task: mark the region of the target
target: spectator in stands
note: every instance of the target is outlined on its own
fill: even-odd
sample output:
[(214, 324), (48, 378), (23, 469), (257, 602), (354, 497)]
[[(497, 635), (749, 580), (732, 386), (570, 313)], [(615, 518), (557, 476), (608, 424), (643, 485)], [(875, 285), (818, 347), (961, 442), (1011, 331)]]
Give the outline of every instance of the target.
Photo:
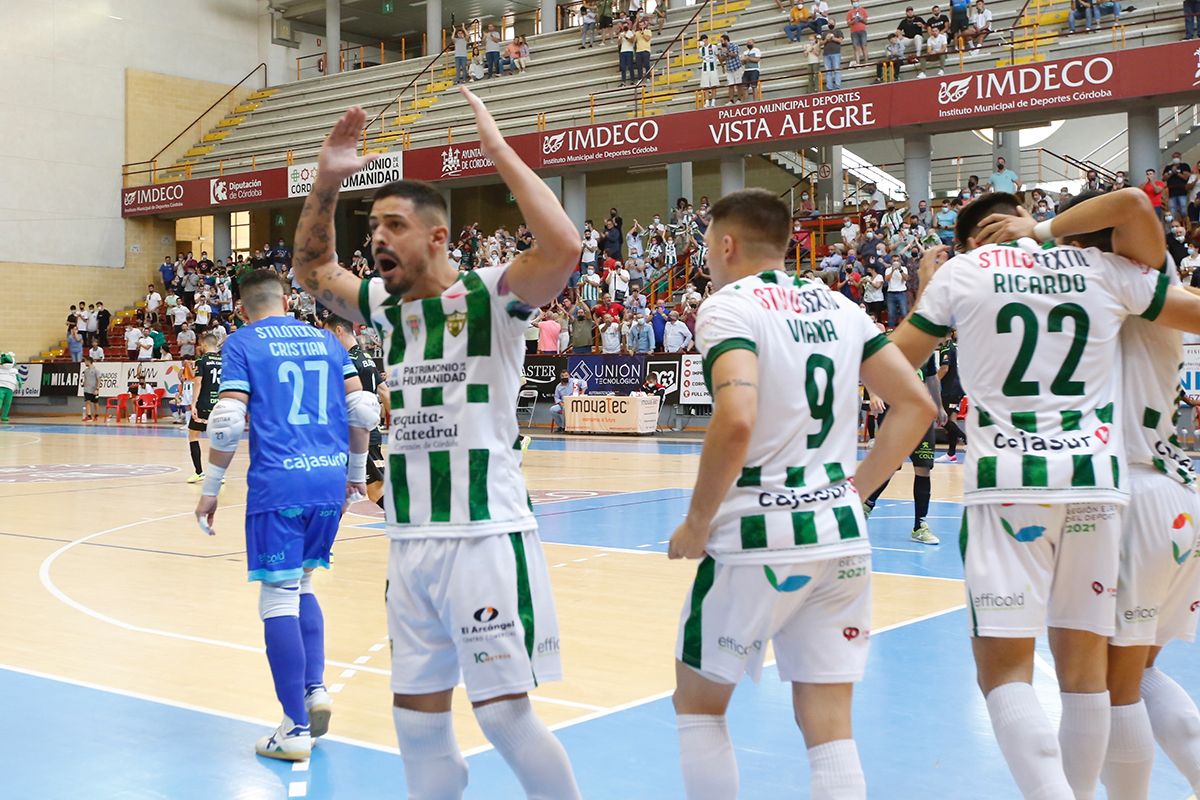
[(153, 284), (149, 284), (147, 293), (144, 298), (146, 305), (146, 317), (148, 322), (154, 322), (158, 320), (159, 312), (163, 302), (162, 296), (155, 288)]
[(933, 5), (931, 9), (931, 16), (925, 20), (926, 32), (930, 35), (939, 30), (947, 34), (950, 29), (950, 19), (941, 9), (940, 5)]
[(922, 53), (923, 39), (925, 28), (924, 21), (917, 17), (913, 7), (909, 6), (905, 8), (905, 15), (900, 21), (896, 30), (900, 37), (902, 52), (912, 45), (915, 49), (915, 56), (919, 59)]
[(86, 328), (89, 317), (87, 309), (82, 301), (78, 305), (75, 316), (75, 320), (74, 324), (82, 340), (85, 348), (89, 345), (86, 333)]
[(613, 4), (614, 0), (598, 0), (597, 15), (602, 44), (606, 44), (620, 33), (614, 26), (614, 13)]
[(1185, 25), (1185, 39), (1189, 40), (1200, 36), (1200, 0), (1183, 0), (1183, 9)]
[(602, 288), (602, 278), (595, 270), (594, 264), (589, 264), (579, 284), (579, 300), (589, 308), (594, 308), (599, 301)]
[(468, 68), (468, 75), (471, 81), (478, 81), (483, 80), (486, 76), (486, 60), (484, 55), (478, 45), (472, 45), (472, 55), (471, 62)]
[(1183, 220), (1177, 218), (1170, 221), (1171, 226), (1167, 233), (1166, 242), (1168, 252), (1177, 264), (1181, 263), (1188, 254), (1187, 231)]
[(742, 71), (743, 67), (740, 55), (740, 49), (731, 39), (728, 34), (721, 34), (721, 46), (719, 58), (725, 69), (726, 80), (728, 87), (728, 102), (735, 105), (742, 95)]
[(182, 330), (190, 315), (189, 309), (181, 303), (178, 303), (171, 312), (171, 323), (177, 335)]
[(456, 71), (455, 84), (464, 84), (468, 82), (469, 44), (465, 25), (459, 25), (454, 28), (453, 40), (455, 65)]
[(82, 360), (83, 354), (83, 340), (77, 326), (72, 326), (68, 329), (67, 338), (67, 348), (68, 354), (72, 362), (78, 363)]
[(104, 348), (96, 341), (87, 352), (87, 356), (96, 361), (103, 361), (105, 357)]
[(651, 53), (653, 33), (647, 20), (643, 19), (636, 24), (635, 39), (635, 60), (637, 81), (649, 80), (651, 72)]
[(148, 324), (145, 329), (141, 331), (136, 343), (136, 360), (141, 361), (148, 361), (153, 359), (154, 349), (154, 339), (150, 334), (150, 327)]
[(630, 258), (625, 261), (625, 266), (629, 273), (629, 284), (631, 292), (636, 292), (644, 287), (647, 277), (645, 271), (644, 262), (639, 258)]
[(595, 43), (597, 19), (596, 12), (589, 3), (584, 3), (579, 10), (579, 16), (581, 23), (581, 40), (580, 49), (593, 47)]
[(528, 66), (530, 59), (530, 49), (524, 36), (518, 36), (514, 39), (517, 49), (513, 62), (519, 73), (524, 73)]
[(1193, 176), (1190, 165), (1182, 159), (1182, 153), (1177, 151), (1172, 154), (1172, 161), (1165, 166), (1163, 172), (1163, 178), (1166, 185), (1167, 201), (1167, 209), (1178, 219), (1186, 219), (1187, 213), (1188, 195)]
[(669, 316), (665, 301), (659, 299), (656, 304), (655, 308), (651, 316), (651, 324), (654, 332), (655, 342), (655, 349), (660, 352), (663, 348), (663, 343), (666, 325), (669, 321)]
[(867, 25), (869, 15), (867, 9), (862, 5), (861, 0), (852, 0), (851, 6), (846, 15), (846, 24), (849, 31), (853, 48), (853, 59), (850, 66), (855, 67), (869, 62), (868, 45), (868, 29)]
[(956, 52), (960, 47), (962, 43), (960, 38), (969, 26), (969, 0), (950, 0), (950, 18), (949, 39), (956, 41)]
[(593, 352), (595, 324), (588, 308), (583, 303), (575, 307), (573, 315), (569, 319), (569, 341), (573, 354), (588, 354)]
[(1195, 227), (1200, 226), (1200, 193), (1192, 197), (1187, 205), (1186, 215), (1188, 222), (1191, 227)]
[(488, 78), (500, 76), (500, 60), (501, 36), (494, 24), (488, 24), (483, 40), (485, 52), (487, 74)]
[(828, 20), (828, 27), (822, 35), (822, 48), (827, 90), (842, 89), (841, 54), (844, 38), (833, 20)]
[(885, 308), (884, 291), (883, 293), (884, 279), (880, 266), (872, 265), (867, 268), (867, 272), (863, 282), (863, 301), (868, 314), (877, 322), (881, 320)]
[(805, 89), (807, 93), (816, 93), (820, 88), (820, 76), (822, 61), (822, 44), (816, 35), (810, 33), (802, 48), (804, 62), (807, 69), (807, 77)]
[(626, 298), (629, 292), (630, 273), (619, 260), (613, 266), (609, 272), (608, 279), (608, 288), (613, 296), (615, 302), (624, 304)]
[(182, 326), (176, 333), (176, 344), (177, 342), (180, 357), (189, 356), (195, 357), (196, 351), (196, 335), (194, 331), (190, 329), (189, 324), (185, 321)]
[(663, 339), (663, 346), (666, 353), (681, 353), (686, 351), (692, 343), (692, 334), (685, 323), (681, 321), (679, 312), (672, 309), (669, 313), (669, 318), (664, 328)]
[(783, 28), (785, 35), (789, 42), (795, 43), (800, 41), (803, 32), (807, 27), (806, 22), (809, 15), (803, 0), (793, 0), (791, 8), (787, 11), (788, 19)]
[(659, 0), (653, 13), (655, 28), (655, 33), (661, 33), (666, 24), (667, 16), (667, 4), (668, 0)]
[(599, 328), (600, 332), (601, 354), (618, 354), (623, 352), (623, 346), (621, 334), (621, 323), (610, 314), (605, 314)]
[(983, 46), (986, 38), (991, 32), (991, 27), (993, 19), (992, 12), (986, 8), (984, 0), (977, 0), (969, 16), (969, 26), (963, 33), (965, 39), (969, 41), (971, 49), (977, 49)]
[(747, 39), (746, 48), (743, 54), (743, 84), (742, 88), (743, 100), (749, 99), (754, 100), (757, 96), (761, 68), (762, 52), (755, 44), (754, 39)]
[(149, 328), (147, 332), (153, 341), (152, 354), (152, 358), (155, 360), (162, 358), (165, 348), (166, 338), (158, 326), (156, 325)]
[(142, 336), (142, 330), (135, 324), (129, 324), (125, 330), (125, 343), (127, 354), (127, 360), (133, 361), (137, 359), (138, 351), (138, 342)]
[(614, 259), (621, 259), (622, 249), (622, 235), (621, 231), (617, 226), (615, 220), (610, 218), (605, 220), (605, 228), (601, 240), (601, 248), (604, 254)]
[(1016, 193), (1020, 182), (1017, 173), (1007, 167), (1006, 160), (1002, 157), (997, 157), (996, 171), (989, 176), (988, 181), (991, 191), (997, 192)]
[(618, 27), (618, 47), (619, 65), (621, 76), (619, 87), (634, 84), (635, 64), (636, 32), (627, 20), (622, 20)]
[(539, 333), (538, 353), (543, 354), (557, 354), (559, 350), (558, 336), (561, 331), (561, 325), (550, 311), (543, 311), (538, 325)]
[(108, 331), (111, 319), (111, 314), (104, 307), (103, 302), (97, 302), (96, 307), (97, 337), (101, 346), (108, 347)]
[[(931, 29), (926, 44), (926, 63), (937, 68), (937, 76), (945, 75), (944, 69), (946, 56), (948, 52), (948, 38), (944, 28)], [(918, 74), (917, 78), (925, 78), (926, 74), (923, 68)]]
[(1114, 176), (1113, 184), (1109, 187), (1111, 191), (1116, 191), (1125, 188), (1130, 188), (1131, 184), (1128, 182), (1128, 178), (1125, 171), (1117, 171)]
[(829, 8), (826, 0), (814, 0), (810, 9), (807, 26), (815, 35), (820, 36), (822, 32), (830, 23), (829, 12)]
[(699, 39), (697, 52), (699, 57), (698, 67), (700, 88), (705, 108), (715, 107), (715, 97), (716, 91), (719, 86), (720, 74), (718, 68), (718, 47), (710, 43), (707, 34), (702, 34)]
[(646, 311), (635, 312), (627, 334), (626, 345), (628, 352), (636, 354), (645, 354), (653, 352), (655, 339), (650, 313)]
[(175, 277), (175, 265), (169, 256), (164, 256), (163, 263), (158, 267), (164, 287), (164, 293), (169, 291), (171, 284)]
[(1075, 24), (1077, 19), (1085, 19), (1085, 32), (1089, 33), (1100, 28), (1100, 19), (1105, 14), (1113, 14), (1115, 23), (1120, 17), (1121, 9), (1119, 3), (1111, 2), (1099, 2), (1095, 0), (1072, 0), (1067, 19), (1069, 34), (1075, 33)]
[(1158, 217), (1162, 219), (1164, 215), (1164, 199), (1167, 188), (1166, 183), (1158, 179), (1156, 170), (1152, 169), (1147, 169), (1145, 173), (1146, 177), (1146, 181), (1141, 188), (1148, 196)]
[(626, 308), (636, 315), (640, 315), (644, 313), (648, 310), (648, 302), (644, 295), (641, 294), (640, 287), (631, 289), (631, 293), (628, 299), (624, 304)]

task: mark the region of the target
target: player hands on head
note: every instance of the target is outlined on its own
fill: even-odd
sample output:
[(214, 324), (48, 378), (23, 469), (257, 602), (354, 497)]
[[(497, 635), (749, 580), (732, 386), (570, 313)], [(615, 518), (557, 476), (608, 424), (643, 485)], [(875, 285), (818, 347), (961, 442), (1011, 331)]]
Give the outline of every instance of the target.
[(561, 675), (557, 624), (546, 564), (521, 472), (515, 409), (524, 354), (524, 332), (538, 307), (554, 301), (578, 264), (580, 240), (552, 190), (508, 146), (486, 108), (469, 90), (460, 90), (475, 114), (481, 147), (512, 193), (537, 242), (510, 262), (460, 273), (449, 260), (449, 215), (441, 190), (419, 181), (396, 181), (377, 190), (370, 214), (372, 255), (380, 277), (361, 281), (334, 261), (334, 213), (341, 182), (370, 162), (357, 154), (366, 115), (352, 107), (335, 126), (321, 150), (317, 180), (304, 206), (296, 234), (294, 274), (312, 296), (347, 321), (371, 324), (383, 337), (391, 415), (384, 502), (390, 542), (387, 605), (392, 652), (392, 713), (411, 797), (461, 798), (467, 782), (467, 768), (454, 736), (451, 710), (454, 687), (463, 682), (480, 727), (518, 777), (530, 797), (570, 800), (580, 797), (565, 750), (531, 708), (528, 691)]
[(348, 495), (363, 492), (369, 431), (379, 420), (379, 405), (375, 396), (364, 391), (346, 350), (327, 331), (319, 330), (288, 315), (284, 285), (275, 271), (261, 270), (246, 275), (239, 286), (247, 325), (228, 337), (221, 353), (219, 398), (206, 417), (211, 449), (195, 514), (201, 529), (212, 536), (220, 486), (245, 431), (247, 414), (253, 415), (245, 524), (249, 579), (260, 582), (260, 610), (268, 660), (284, 719), (275, 732), (259, 740), (255, 749), (262, 756), (287, 760), (308, 759), (313, 739), (327, 733), (332, 704), (324, 685), (324, 619), (312, 587), (311, 574), (316, 567), (329, 568), (330, 552)]
[[(867, 790), (851, 728), (852, 689), (865, 669), (870, 627), (870, 551), (861, 499), (883, 484), (920, 440), (937, 412), (930, 396), (904, 358), (857, 305), (819, 280), (792, 278), (783, 271), (791, 229), (790, 209), (772, 194), (755, 188), (727, 195), (711, 208), (708, 263), (716, 290), (700, 307), (695, 333), (715, 403), (687, 516), (669, 540), (670, 558), (703, 558), (681, 615), (674, 699), (685, 789), (688, 800), (736, 800), (739, 772), (724, 716), (736, 684), (744, 672), (758, 680), (767, 644), (773, 640), (781, 679), (792, 683), (795, 715), (809, 751), (812, 798), (862, 800)], [(856, 463), (859, 380), (891, 405), (891, 417), (864, 462)], [(796, 391), (797, 376), (803, 376), (803, 391)]]
[[(1120, 432), (1130, 425), (1114, 413), (1125, 401), (1112, 365), (1120, 363), (1120, 327), (1138, 317), (1181, 330), (1200, 331), (1200, 301), (1157, 271), (1164, 258), (1163, 233), (1144, 192), (1128, 189), (1087, 199), (1038, 224), (1009, 193), (989, 193), (965, 207), (956, 222), (956, 237), (968, 251), (947, 261), (943, 247), (930, 250), (921, 261), (921, 290), (915, 310), (892, 337), (914, 366), (924, 361), (948, 329), (956, 327), (963, 356), (960, 367), (963, 388), (972, 399), (964, 480), (964, 558), (978, 683), (985, 696), (995, 735), (1018, 787), (1026, 797), (1092, 797), (1103, 772), (1124, 787), (1126, 779), (1104, 769), (1111, 731), (1123, 738), (1129, 716), (1110, 712), (1109, 677), (1108, 642), (1116, 633), (1122, 537), (1120, 507), (1129, 504), (1131, 479)], [(1031, 686), (1035, 637), (1048, 628), (1064, 713), (1057, 737)], [(1110, 228), (1112, 253), (1072, 246), (1077, 237)]]

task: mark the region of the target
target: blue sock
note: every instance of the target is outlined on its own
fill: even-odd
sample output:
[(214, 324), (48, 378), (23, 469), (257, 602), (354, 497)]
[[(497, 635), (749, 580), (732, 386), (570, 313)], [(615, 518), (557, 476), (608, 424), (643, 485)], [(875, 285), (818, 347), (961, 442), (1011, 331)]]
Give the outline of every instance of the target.
[(264, 621), (264, 634), (267, 656), (276, 690), (276, 694), (285, 714), (297, 725), (308, 725), (308, 715), (304, 703), (304, 684), (305, 652), (298, 618), (291, 616), (270, 617)]
[(325, 662), (324, 635), (324, 621), (322, 611), (315, 595), (310, 593), (301, 593), (300, 598), (300, 626), (305, 654), (305, 663), (304, 684), (306, 689), (316, 685), (322, 685)]

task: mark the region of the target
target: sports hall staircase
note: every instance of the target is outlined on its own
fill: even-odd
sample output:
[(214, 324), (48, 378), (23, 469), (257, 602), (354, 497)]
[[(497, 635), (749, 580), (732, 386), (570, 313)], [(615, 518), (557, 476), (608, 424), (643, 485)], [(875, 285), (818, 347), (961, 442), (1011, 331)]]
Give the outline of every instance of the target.
[[(139, 301), (133, 308), (126, 308), (114, 313), (110, 321), (108, 336), (109, 344), (105, 349), (105, 360), (127, 360), (127, 353), (124, 337), (126, 331), (130, 325), (136, 324), (138, 311), (146, 306), (145, 301)], [(29, 360), (36, 362), (70, 362), (70, 358), (67, 349), (67, 341), (63, 338), (50, 348)], [(176, 345), (173, 327), (165, 321), (159, 326), (166, 337), (166, 347), (172, 355), (177, 355), (178, 351)]]
[[(527, 37), (532, 55), (527, 73), (472, 83), (472, 87), (487, 103), (506, 134), (694, 109), (697, 105), (695, 40), (698, 32), (729, 33), (736, 43), (752, 38), (764, 50), (762, 91), (765, 98), (803, 94), (806, 80), (799, 46), (787, 42), (782, 30), (785, 18), (772, 0), (712, 1), (670, 10), (664, 31), (654, 38), (654, 57), (678, 37), (674, 50), (659, 63), (651, 86), (620, 90), (617, 57), (614, 45), (580, 49), (579, 28)], [(429, 59), (418, 59), (286, 84), (259, 94), (207, 135), (178, 167), (195, 177), (314, 160), (326, 132), (348, 105), (362, 104), (371, 116), (384, 112), (368, 133), (368, 148), (379, 151), (432, 145), (475, 136), (470, 110), (454, 90), (452, 59), (442, 56), (431, 70)], [(1069, 57), (1177, 40), (1183, 32), (1178, 4), (1142, 5), (1123, 15), (1119, 38), (1108, 30), (1112, 17), (1104, 19), (1104, 32), (1065, 36), (1063, 0), (1051, 0), (1038, 6), (1006, 0), (991, 3), (997, 36), (977, 57), (948, 56), (947, 71), (986, 69), (1002, 63)], [(876, 58), (910, 0), (882, 0), (871, 5), (869, 52)], [(849, 67), (850, 43), (843, 48), (843, 88), (874, 82), (875, 64)], [(831, 16), (843, 20), (849, 3), (841, 0), (831, 4)], [(913, 65), (902, 69), (900, 79), (910, 79), (918, 69)], [(394, 98), (404, 88), (399, 104)]]

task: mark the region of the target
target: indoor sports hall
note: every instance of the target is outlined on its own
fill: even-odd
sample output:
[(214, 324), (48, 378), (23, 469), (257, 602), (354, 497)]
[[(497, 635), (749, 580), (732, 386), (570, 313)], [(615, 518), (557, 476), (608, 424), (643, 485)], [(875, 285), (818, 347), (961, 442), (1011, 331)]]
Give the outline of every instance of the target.
[[(480, 329), (475, 271), (504, 266), (552, 240), (485, 132), (475, 98), (580, 240), (568, 283), (551, 302), (482, 309), (528, 320), (513, 378), (468, 384), (464, 403), (490, 403), (488, 429), (518, 431), (517, 458), (543, 547), (559, 630), (526, 646), (561, 656), (564, 676), (528, 693), (533, 711), (565, 748), (582, 797), (597, 800), (686, 800), (673, 702), (681, 609), (698, 581), (698, 561), (667, 558), (672, 535), (688, 516), (718, 393), (697, 324), (715, 292), (711, 207), (734, 191), (762, 188), (790, 212), (785, 285), (826, 284), (892, 336), (917, 304), (919, 264), (930, 251), (965, 252), (954, 226), (963, 209), (994, 192), (1013, 193), (1024, 216), (1047, 226), (1079, 197), (1143, 190), (1182, 283), (1200, 287), (1200, 3), (1180, 1), (980, 0), (908, 8), (909, 0), (159, 0), (5, 2), (0, 45), (0, 271), (7, 289), (0, 301), (0, 693), (10, 704), (0, 744), (0, 798), (230, 800), (405, 798), (407, 776), (393, 721), (387, 583), (397, 500), (410, 490), (393, 444), (441, 420), (442, 390), (420, 380), (400, 391), (406, 334), (435, 362), (501, 334)], [(330, 330), (336, 301), (303, 273), (329, 151), (353, 106), (364, 112), (350, 142), (363, 167), (329, 188), (327, 260), (363, 286), (349, 339), (375, 376), (380, 476), (344, 507), (329, 563), (311, 577), (323, 611), (325, 672), (333, 720), (304, 759), (254, 750), (280, 719), (258, 582), (247, 580), (246, 514), (253, 512), (254, 413), (227, 472), (213, 471), (214, 407), (199, 396), (241, 392), (198, 364), (255, 322), (238, 286), (272, 270), (290, 322)], [(1037, 459), (1023, 434), (990, 433), (957, 376), (959, 351), (949, 331), (919, 375), (938, 410), (927, 476), (906, 459), (868, 515), (871, 587), (870, 627), (845, 626), (842, 637), (871, 643), (864, 679), (853, 688), (853, 733), (870, 799), (1021, 798), (976, 679), (963, 519), (982, 436)], [(743, 798), (812, 797), (807, 749), (770, 643), (730, 641), (721, 648), (765, 651), (761, 682), (742, 677), (727, 713)], [(400, 259), (379, 246), (375, 194), (401, 180), (431, 184), (445, 211), (444, 263), (457, 269), (463, 313), (388, 300), (371, 315), (371, 287)], [(530, 795), (479, 722), (462, 683), (453, 690), (452, 728), (469, 773), (468, 800), (518, 800)], [(1182, 339), (1177, 398), (1165, 421), (1147, 406), (1144, 427), (1172, 426), (1168, 460), (1186, 479), (1200, 435), (1200, 335)], [(882, 438), (882, 401), (861, 387), (834, 407), (854, 427), (860, 464)], [(1147, 799), (1195, 800), (1200, 780), (1200, 727), (1195, 728), (1196, 784), (1157, 746)], [(801, 367), (775, 384), (809, 399), (804, 419), (757, 417), (781, 437), (829, 414), (834, 402)], [(1032, 688), (1056, 732), (1063, 714), (1054, 656), (1043, 634), (1034, 650)], [(980, 356), (997, 374), (1064, 331), (997, 330), (994, 350)], [(1200, 698), (1200, 663), (1194, 643), (1174, 640), (1155, 664), (1193, 699)], [(485, 598), (475, 620), (524, 614), (530, 587), (521, 586), (519, 612)], [(857, 496), (850, 464), (825, 464), (828, 478)], [(212, 496), (220, 502), (208, 537), (195, 509)], [(471, 508), (490, 483), (485, 450), (482, 483), (471, 460)], [(828, 329), (794, 329), (796, 344), (824, 343)], [(1173, 529), (1195, 531), (1200, 521), (1181, 508)], [(507, 659), (478, 646), (459, 659)], [(298, 393), (286, 423), (301, 437)], [(1200, 550), (1173, 551), (1181, 571)], [(1109, 427), (1086, 431), (1109, 445)]]

